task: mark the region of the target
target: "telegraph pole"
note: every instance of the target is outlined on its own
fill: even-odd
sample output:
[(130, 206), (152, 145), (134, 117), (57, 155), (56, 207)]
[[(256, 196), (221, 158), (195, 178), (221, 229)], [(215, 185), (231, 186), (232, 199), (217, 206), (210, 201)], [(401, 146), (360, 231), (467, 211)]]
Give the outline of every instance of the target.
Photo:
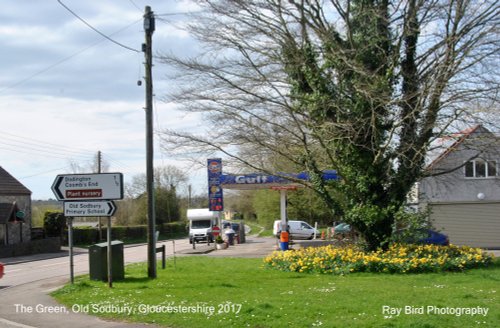
[(146, 6), (144, 16), (145, 43), (141, 46), (145, 54), (145, 71), (146, 93), (146, 105), (145, 109), (146, 115), (146, 169), (148, 214), (147, 220), (148, 224), (147, 234), (148, 244), (148, 278), (156, 278), (157, 274), (156, 267), (155, 217), (154, 200), (154, 179), (153, 148), (153, 94), (152, 71), (152, 35), (155, 29), (155, 18), (150, 6)]

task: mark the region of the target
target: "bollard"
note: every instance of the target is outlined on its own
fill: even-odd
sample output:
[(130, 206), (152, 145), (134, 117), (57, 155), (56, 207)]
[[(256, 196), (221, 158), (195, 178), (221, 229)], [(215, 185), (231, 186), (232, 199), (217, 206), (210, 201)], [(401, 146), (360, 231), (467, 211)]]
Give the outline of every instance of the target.
[(165, 245), (163, 245), (161, 246), (156, 248), (156, 253), (162, 252), (162, 269), (165, 269), (166, 267), (166, 258)]

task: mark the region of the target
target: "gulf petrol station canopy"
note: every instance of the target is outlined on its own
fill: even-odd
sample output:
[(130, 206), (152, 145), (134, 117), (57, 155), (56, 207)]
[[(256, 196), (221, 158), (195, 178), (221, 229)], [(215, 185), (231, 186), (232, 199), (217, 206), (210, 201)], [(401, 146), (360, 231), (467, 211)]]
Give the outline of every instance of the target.
[[(309, 173), (305, 172), (299, 173), (279, 173), (276, 175), (270, 175), (262, 173), (238, 174), (240, 175), (230, 174), (220, 174), (220, 186), (225, 189), (249, 190), (258, 189), (269, 189), (287, 187), (304, 187), (301, 183), (297, 182), (297, 180), (309, 181), (310, 177)], [(321, 177), (326, 181), (331, 180), (338, 180), (337, 172), (334, 170), (324, 170)]]
[[(236, 174), (224, 174), (222, 171), (222, 160), (218, 158), (207, 160), (208, 185), (209, 207), (210, 211), (224, 211), (223, 198), (223, 189), (251, 190), (262, 189), (281, 189), (281, 196), (283, 204), (286, 197), (286, 189), (295, 189), (299, 187), (304, 187), (300, 180), (307, 181), (311, 180), (308, 172), (294, 173), (280, 173), (273, 175), (262, 173)], [(326, 181), (339, 179), (335, 170), (326, 170), (322, 172), (322, 178)]]
[[(223, 202), (223, 189), (251, 190), (262, 189), (280, 189), (280, 215), (282, 226), (286, 226), (287, 219), (286, 216), (286, 198), (287, 190), (303, 187), (301, 180), (306, 181), (310, 181), (310, 176), (308, 172), (294, 173), (279, 173), (276, 175), (271, 175), (263, 173), (235, 174), (226, 174), (222, 173), (222, 159), (207, 159), (208, 183), (209, 211), (223, 211), (224, 207)], [(336, 170), (326, 170), (322, 172), (322, 179), (325, 181), (339, 180)]]

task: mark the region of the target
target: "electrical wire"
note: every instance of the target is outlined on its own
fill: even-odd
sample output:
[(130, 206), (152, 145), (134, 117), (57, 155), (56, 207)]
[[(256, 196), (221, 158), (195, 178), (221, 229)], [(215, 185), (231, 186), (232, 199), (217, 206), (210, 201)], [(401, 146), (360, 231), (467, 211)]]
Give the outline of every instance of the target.
[(169, 16), (182, 15), (186, 15), (200, 13), (204, 11), (194, 11), (192, 12), (176, 12), (168, 13), (158, 14), (154, 14), (155, 17)]
[(68, 7), (60, 0), (58, 0), (58, 3), (87, 26), (94, 31), (109, 41), (114, 43), (119, 46), (131, 51), (138, 53), (142, 52), (141, 51), (130, 47), (123, 44), (113, 39), (100, 31), (94, 27), (82, 18)]
[[(92, 48), (105, 41), (106, 40), (100, 40), (74, 53), (69, 56), (64, 58), (29, 76), (19, 81), (0, 89), (0, 94), (4, 93), (4, 91), (11, 89), (23, 84), (44, 73), (58, 66)], [(141, 21), (143, 19), (140, 19), (126, 26), (111, 34), (111, 36), (115, 35), (125, 30)]]
[(0, 134), (2, 137), (0, 140), (0, 144), (5, 140), (19, 144), (23, 145), (27, 145), (37, 147), (44, 150), (51, 149), (68, 154), (70, 153), (77, 154), (87, 153), (87, 155), (95, 154), (95, 151), (91, 150), (83, 149), (75, 149), (74, 147), (70, 147), (51, 143), (37, 139), (28, 138), (1, 131), (0, 130)]
[(63, 170), (67, 169), (67, 167), (62, 167), (60, 168), (54, 169), (47, 171), (37, 173), (27, 176), (22, 177), (20, 178), (21, 180), (38, 176), (43, 175), (54, 172), (59, 172)]
[(98, 44), (103, 42), (103, 40), (100, 40), (100, 41), (85, 48), (67, 57), (62, 59), (35, 73), (30, 76), (12, 84), (1, 89), (0, 90), (0, 94), (9, 89), (11, 89), (23, 84), (36, 77), (42, 74), (63, 63), (73, 58)]
[[(96, 152), (94, 150), (76, 149), (72, 147), (63, 146), (29, 138), (23, 137), (0, 131), (0, 150), (4, 150), (19, 153), (28, 154), (34, 156), (40, 156), (67, 160), (74, 159), (81, 161), (93, 161)], [(132, 169), (132, 167), (120, 161), (113, 158), (107, 153), (102, 153), (104, 158), (111, 164), (120, 168), (127, 169)]]
[(134, 168), (118, 160), (106, 153), (102, 153), (102, 155), (103, 161), (107, 162), (111, 165), (109, 166), (115, 166), (122, 169), (132, 169)]
[[(24, 148), (21, 148), (6, 144), (8, 145), (0, 145), (0, 149), (17, 153), (22, 153), (34, 156), (46, 158), (48, 157), (52, 158), (68, 160), (70, 156), (58, 153), (48, 152), (45, 150), (32, 148), (28, 147)], [(87, 157), (81, 157), (81, 159), (86, 160), (90, 159)]]
[(140, 11), (142, 12), (142, 10), (133, 0), (129, 0), (130, 3), (136, 8)]

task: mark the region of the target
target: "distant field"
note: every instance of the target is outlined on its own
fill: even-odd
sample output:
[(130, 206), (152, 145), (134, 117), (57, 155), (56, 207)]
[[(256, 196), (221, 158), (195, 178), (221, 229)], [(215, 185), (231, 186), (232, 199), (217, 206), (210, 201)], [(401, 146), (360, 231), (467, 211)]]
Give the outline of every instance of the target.
[[(500, 260), (496, 260), (495, 265), (486, 269), (477, 269), (462, 273), (392, 275), (388, 274), (356, 274), (341, 276), (291, 273), (264, 269), (262, 259), (186, 257), (177, 259), (176, 266), (170, 259), (165, 270), (158, 269), (158, 280), (146, 279), (146, 265), (142, 264), (128, 266), (126, 270), (126, 281), (115, 282), (112, 290), (105, 283), (91, 281), (85, 276), (78, 278), (74, 286), (69, 285), (53, 293), (54, 297), (71, 308), (114, 319), (161, 324), (170, 327), (383, 327), (498, 327), (500, 322)], [(131, 313), (116, 313), (125, 310)]]

